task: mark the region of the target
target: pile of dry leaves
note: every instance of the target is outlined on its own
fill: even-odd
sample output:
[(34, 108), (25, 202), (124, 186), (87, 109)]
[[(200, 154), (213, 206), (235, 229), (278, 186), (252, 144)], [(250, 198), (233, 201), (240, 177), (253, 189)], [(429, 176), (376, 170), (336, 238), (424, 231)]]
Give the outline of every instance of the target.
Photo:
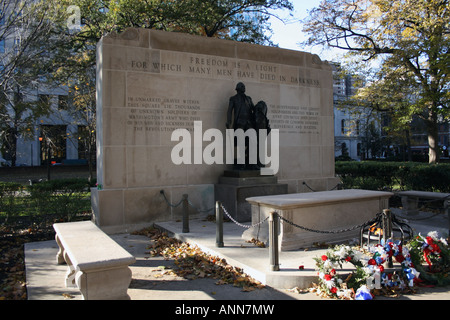
[[(176, 267), (170, 270), (176, 275), (188, 279), (205, 278), (205, 277), (217, 279), (216, 285), (229, 284), (242, 288), (243, 291), (252, 291), (256, 289), (262, 289), (264, 285), (245, 274), (241, 270), (230, 265), (223, 259), (206, 254), (197, 247), (168, 236), (167, 234), (153, 228), (148, 228), (135, 233), (148, 236), (151, 240), (148, 253), (152, 256), (162, 256), (167, 259), (173, 259)], [(48, 240), (54, 239), (54, 231), (50, 228), (34, 228), (13, 230), (2, 226), (0, 229), (0, 300), (27, 300), (24, 255), (24, 243), (28, 242)]]
[(0, 227), (0, 300), (27, 300), (24, 254), (24, 244), (28, 242), (40, 241), (54, 239), (54, 233), (51, 227), (45, 227), (33, 225), (27, 228), (21, 227), (1, 226)]
[(162, 256), (166, 259), (173, 259), (176, 267), (171, 271), (176, 275), (187, 279), (206, 278), (204, 277), (212, 278), (217, 280), (216, 285), (229, 284), (237, 287), (241, 287), (243, 291), (252, 291), (256, 289), (264, 288), (264, 285), (247, 275), (239, 268), (234, 267), (228, 264), (226, 260), (221, 258), (204, 253), (201, 249), (194, 245), (180, 241), (155, 228), (148, 228), (135, 233), (148, 236), (151, 240), (148, 253), (152, 256)]

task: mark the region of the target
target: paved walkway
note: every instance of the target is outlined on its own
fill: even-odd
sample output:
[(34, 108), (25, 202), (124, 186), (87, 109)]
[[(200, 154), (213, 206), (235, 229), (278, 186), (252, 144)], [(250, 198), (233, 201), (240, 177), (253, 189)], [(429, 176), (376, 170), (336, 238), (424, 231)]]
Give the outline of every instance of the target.
[[(173, 261), (165, 260), (161, 257), (150, 257), (148, 251), (149, 237), (126, 234), (113, 235), (112, 238), (137, 258), (137, 262), (131, 266), (133, 277), (128, 292), (132, 300), (322, 300), (313, 293), (300, 293), (289, 290), (297, 286), (302, 287), (316, 276), (314, 257), (320, 256), (325, 250), (315, 249), (284, 252), (280, 253), (280, 272), (269, 271), (269, 248), (260, 248), (241, 239), (241, 234), (245, 229), (230, 222), (224, 224), (224, 248), (215, 247), (215, 237), (216, 227), (215, 223), (201, 220), (190, 220), (190, 233), (181, 233), (182, 222), (170, 222), (158, 223), (159, 226), (166, 229), (176, 237), (199, 246), (204, 251), (225, 258), (229, 264), (242, 268), (247, 274), (268, 285), (263, 289), (246, 292), (231, 285), (216, 285), (217, 280), (206, 278), (187, 280), (168, 272), (173, 265)], [(28, 297), (31, 300), (60, 300), (69, 299), (78, 300), (82, 298), (77, 290), (65, 288), (64, 281), (66, 266), (56, 264), (55, 256), (58, 250), (55, 240), (25, 244), (25, 255)], [(447, 232), (447, 217), (440, 215), (430, 219), (409, 223), (418, 232), (425, 234), (429, 231)], [(419, 300), (423, 299), (450, 300), (450, 287), (443, 288), (420, 288), (418, 294), (401, 296), (402, 300)], [(422, 217), (431, 216), (426, 213), (421, 213)], [(299, 265), (303, 265), (303, 270), (299, 270)], [(376, 299), (386, 299), (381, 296)]]

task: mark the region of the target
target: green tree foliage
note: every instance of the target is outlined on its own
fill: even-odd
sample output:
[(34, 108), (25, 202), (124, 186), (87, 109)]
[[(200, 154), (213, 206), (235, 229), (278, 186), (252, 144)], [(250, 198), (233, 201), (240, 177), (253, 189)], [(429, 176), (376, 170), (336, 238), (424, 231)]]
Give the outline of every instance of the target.
[(450, 5), (448, 0), (400, 0), (396, 1), (384, 0), (327, 0), (321, 2), (320, 6), (312, 10), (306, 19), (304, 30), (310, 35), (306, 45), (324, 45), (345, 50), (358, 57), (364, 62), (377, 59), (381, 66), (376, 80), (361, 92), (361, 100), (369, 105), (391, 110), (396, 117), (394, 124), (407, 123), (414, 114), (425, 121), (428, 132), (429, 154), (429, 163), (439, 162), (438, 131), (438, 120), (449, 117), (449, 79), (450, 59), (449, 54), (450, 40)]
[[(225, 1), (215, 0), (201, 1), (197, 0), (59, 0), (55, 6), (67, 19), (56, 19), (54, 29), (56, 33), (65, 35), (66, 42), (57, 42), (58, 48), (53, 54), (53, 58), (46, 65), (48, 69), (56, 69), (52, 82), (67, 84), (86, 69), (94, 66), (96, 62), (96, 45), (103, 35), (113, 32), (121, 32), (130, 27), (145, 28), (188, 33), (193, 34), (263, 44), (271, 44), (270, 40), (266, 33), (271, 28), (268, 19), (272, 15), (271, 10), (280, 9), (293, 10), (292, 4), (287, 0), (229, 0)], [(75, 6), (80, 9), (81, 23), (81, 29), (74, 32), (69, 32), (66, 21), (71, 13), (66, 11), (71, 6)], [(72, 86), (78, 84), (72, 81)]]
[[(48, 61), (47, 69), (53, 70), (51, 81), (54, 84), (61, 84), (69, 86), (72, 100), (72, 113), (81, 116), (91, 115), (84, 122), (88, 124), (90, 134), (95, 130), (95, 79), (96, 45), (103, 35), (113, 32), (122, 32), (129, 27), (144, 28), (187, 33), (205, 36), (263, 44), (271, 44), (266, 32), (270, 27), (268, 20), (271, 15), (270, 10), (279, 9), (293, 10), (292, 4), (287, 0), (230, 0), (226, 1), (214, 0), (202, 1), (196, 0), (59, 0), (56, 6), (61, 13), (65, 14), (66, 20), (60, 19), (55, 22), (55, 32), (65, 35), (66, 42), (57, 42), (58, 48), (54, 53), (53, 58)], [(80, 30), (70, 32), (67, 27), (66, 19), (70, 19), (70, 5), (80, 8), (81, 26)], [(91, 146), (95, 145), (93, 139), (94, 133), (86, 137), (78, 137), (86, 140)]]
[(36, 83), (48, 75), (49, 70), (42, 67), (45, 60), (53, 53), (55, 48), (54, 44), (59, 43), (62, 38), (60, 34), (54, 32), (54, 22), (62, 18), (54, 5), (56, 0), (44, 1), (20, 0), (0, 0), (0, 43), (1, 47), (0, 54), (0, 140), (1, 152), (11, 160), (11, 164), (15, 166), (17, 140), (20, 135), (27, 137), (33, 135), (32, 129), (36, 118), (49, 113), (49, 105), (40, 101), (31, 101), (26, 98), (30, 92), (36, 89)]
[(273, 15), (272, 10), (280, 9), (293, 10), (292, 4), (287, 0), (229, 0), (225, 1), (217, 0), (185, 0), (181, 1), (175, 0), (60, 0), (61, 9), (76, 5), (80, 8), (82, 27), (78, 32), (70, 34), (70, 54), (77, 52), (88, 53), (91, 63), (95, 63), (95, 46), (102, 36), (111, 32), (121, 32), (130, 27), (143, 28), (180, 32), (212, 37), (263, 44), (272, 44), (265, 31), (270, 31), (269, 17)]
[[(186, 0), (182, 1), (170, 0), (149, 1), (129, 0), (121, 0), (118, 4), (116, 13), (119, 17), (117, 27), (137, 26), (202, 35), (209, 37), (217, 37), (262, 44), (271, 43), (264, 31), (269, 30), (268, 18), (272, 15), (271, 10), (280, 9), (293, 10), (292, 4), (286, 0), (229, 0), (225, 1), (215, 0)], [(139, 10), (133, 10), (136, 6)]]

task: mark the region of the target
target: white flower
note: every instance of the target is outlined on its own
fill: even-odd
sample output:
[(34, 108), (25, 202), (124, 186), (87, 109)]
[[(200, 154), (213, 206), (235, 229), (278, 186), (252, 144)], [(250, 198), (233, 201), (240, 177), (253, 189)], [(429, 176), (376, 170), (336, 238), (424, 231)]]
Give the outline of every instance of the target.
[(448, 244), (446, 240), (447, 239), (441, 238), (440, 239), (441, 243), (442, 243), (446, 246), (448, 246)]
[(342, 246), (339, 251), (336, 252), (337, 256), (341, 259), (345, 259), (348, 254), (349, 250), (350, 252), (350, 247), (346, 246)]
[(324, 268), (329, 268), (327, 269), (333, 268), (332, 261), (331, 263), (330, 259), (327, 259), (324, 263)]
[(398, 250), (398, 246), (395, 242), (394, 244), (393, 242), (392, 249), (394, 252)]
[(407, 249), (404, 245), (402, 248), (402, 254), (404, 257), (408, 257), (410, 254), (408, 248)]
[(360, 251), (356, 251), (355, 253), (354, 251), (354, 259), (357, 261), (361, 260), (363, 255)]
[(330, 289), (334, 287), (335, 287), (335, 283), (333, 277), (331, 280), (327, 281), (325, 281), (325, 283), (328, 289)]
[(412, 264), (413, 263), (409, 260), (406, 260), (406, 259), (401, 263), (406, 267), (410, 267)]
[(333, 261), (331, 264), (333, 269), (334, 268), (335, 269), (340, 267), (339, 263), (337, 262), (333, 263)]
[(439, 239), (438, 232), (436, 231), (431, 231), (426, 235), (430, 237), (435, 241), (438, 241)]
[(387, 260), (388, 256), (385, 252), (384, 249), (382, 253), (380, 253), (380, 257), (383, 261)]

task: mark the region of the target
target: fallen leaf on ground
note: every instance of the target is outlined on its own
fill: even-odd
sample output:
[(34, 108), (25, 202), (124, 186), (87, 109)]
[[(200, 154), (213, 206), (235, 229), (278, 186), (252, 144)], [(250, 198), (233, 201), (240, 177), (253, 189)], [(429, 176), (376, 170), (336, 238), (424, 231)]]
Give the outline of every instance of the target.
[(252, 287), (244, 286), (242, 290), (244, 292), (250, 292), (255, 290), (255, 287)]
[(161, 256), (168, 260), (173, 260), (175, 265), (171, 271), (171, 274), (187, 279), (210, 278), (217, 279), (216, 285), (229, 284), (238, 287), (244, 288), (243, 291), (247, 292), (259, 289), (264, 288), (264, 285), (245, 274), (241, 268), (234, 267), (228, 264), (226, 260), (219, 257), (210, 255), (205, 253), (198, 247), (170, 237), (165, 233), (154, 229), (150, 230), (142, 230), (137, 233), (148, 236), (151, 240), (150, 251), (148, 252), (153, 256)]

